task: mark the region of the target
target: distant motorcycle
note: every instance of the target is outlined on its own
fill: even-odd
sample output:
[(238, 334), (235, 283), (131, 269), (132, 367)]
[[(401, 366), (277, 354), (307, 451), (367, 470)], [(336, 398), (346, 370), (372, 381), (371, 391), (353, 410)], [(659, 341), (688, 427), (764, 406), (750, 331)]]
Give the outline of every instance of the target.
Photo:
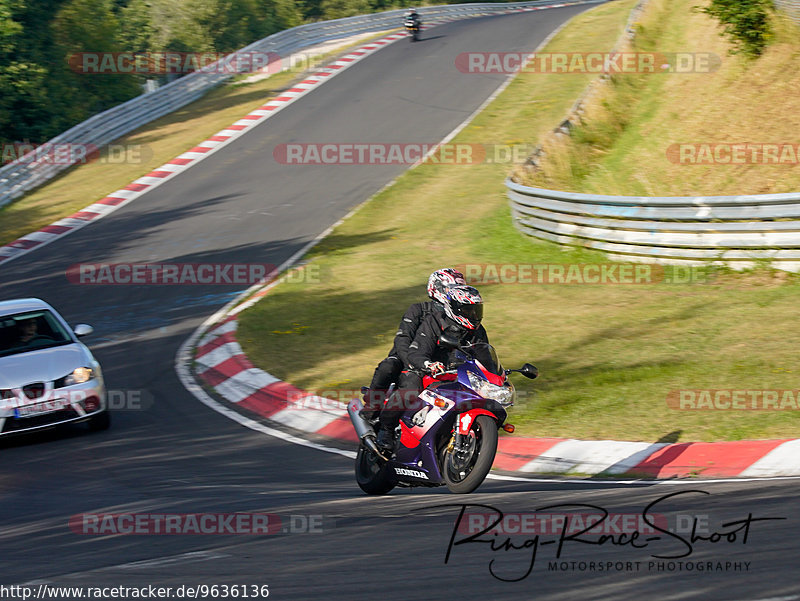
[(405, 24), (405, 28), (410, 37), (410, 41), (413, 42), (420, 40), (419, 35), (421, 27), (421, 22), (417, 19), (410, 17), (406, 17), (404, 24)]
[[(499, 428), (512, 433), (514, 426), (506, 423), (506, 409), (514, 403), (515, 391), (507, 376), (512, 372), (518, 372), (531, 379), (537, 378), (538, 370), (528, 362), (518, 370), (504, 370), (497, 359), (495, 349), (484, 342), (464, 347), (443, 335), (439, 343), (457, 350), (450, 370), (434, 378), (428, 375), (423, 378), (424, 389), (414, 407), (404, 410), (400, 420), (400, 436), (390, 457), (383, 456), (376, 442), (377, 418), (366, 419), (360, 413), (364, 406), (360, 399), (352, 399), (348, 405), (348, 412), (360, 441), (355, 466), (356, 482), (365, 493), (378, 495), (385, 494), (396, 486), (447, 486), (453, 493), (470, 493), (482, 483), (490, 470), (496, 453)], [(391, 406), (392, 396), (391, 390), (386, 407)]]

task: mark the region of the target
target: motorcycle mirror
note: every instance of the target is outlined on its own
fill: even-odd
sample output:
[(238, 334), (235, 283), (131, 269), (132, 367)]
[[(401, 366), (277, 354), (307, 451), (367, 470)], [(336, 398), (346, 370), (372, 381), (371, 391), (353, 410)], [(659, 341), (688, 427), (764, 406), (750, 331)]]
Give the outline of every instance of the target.
[(449, 348), (456, 349), (460, 347), (460, 342), (458, 334), (454, 330), (450, 328), (446, 328), (440, 335), (439, 340), (440, 345)]
[(535, 379), (538, 375), (538, 369), (533, 365), (529, 363), (525, 363), (522, 368), (518, 370), (521, 374), (530, 379)]

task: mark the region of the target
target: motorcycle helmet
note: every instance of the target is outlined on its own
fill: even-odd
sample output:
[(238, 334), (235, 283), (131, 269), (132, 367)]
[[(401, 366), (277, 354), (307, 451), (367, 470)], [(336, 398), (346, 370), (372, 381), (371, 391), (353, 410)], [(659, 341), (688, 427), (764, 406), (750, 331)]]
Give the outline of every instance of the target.
[(436, 271), (431, 274), (428, 281), (427, 292), (430, 298), (444, 305), (447, 299), (446, 294), (447, 289), (451, 286), (460, 285), (466, 285), (466, 281), (462, 272), (452, 268), (445, 268)]
[(473, 287), (466, 285), (458, 285), (448, 288), (446, 293), (447, 299), (444, 305), (446, 314), (453, 320), (465, 328), (471, 330), (477, 329), (480, 325), (483, 315), (483, 303), (482, 298), (478, 290)]

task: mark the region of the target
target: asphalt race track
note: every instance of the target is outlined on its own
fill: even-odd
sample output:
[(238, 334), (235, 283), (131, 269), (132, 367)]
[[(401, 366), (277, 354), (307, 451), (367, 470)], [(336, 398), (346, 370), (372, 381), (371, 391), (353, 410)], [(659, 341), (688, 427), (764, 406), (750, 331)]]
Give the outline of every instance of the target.
[[(463, 21), (431, 29), (417, 45), (402, 40), (363, 60), (191, 169), (102, 220), (0, 268), (3, 298), (38, 296), (54, 304), (71, 323), (88, 322), (96, 331), (87, 341), (103, 365), (109, 389), (145, 391), (143, 409), (116, 411), (110, 431), (89, 435), (80, 427), (0, 442), (0, 554), (3, 585), (41, 583), (63, 586), (126, 586), (269, 585), (270, 598), (295, 600), (566, 599), (799, 599), (800, 584), (793, 555), (798, 550), (797, 480), (634, 484), (561, 480), (487, 480), (475, 494), (457, 497), (441, 489), (397, 490), (385, 498), (368, 498), (356, 487), (351, 459), (283, 442), (240, 426), (205, 407), (182, 387), (172, 367), (177, 349), (202, 321), (241, 290), (223, 286), (82, 286), (69, 283), (64, 273), (70, 264), (100, 262), (281, 263), (402, 171), (402, 166), (285, 166), (272, 160), (275, 145), (294, 142), (437, 142), (468, 116), (503, 82), (503, 75), (462, 75), (453, 65), (461, 51), (529, 51), (581, 6)], [(274, 535), (94, 535), (73, 533), (68, 520), (83, 513), (230, 513), (257, 512), (275, 514), (283, 527)], [(558, 532), (551, 528), (513, 532), (538, 509), (557, 504), (591, 504), (594, 508), (564, 507), (588, 515), (604, 509), (628, 529), (599, 545), (596, 533), (562, 541), (559, 558)], [(504, 521), (515, 548), (503, 544), (505, 537), (482, 537), (489, 542), (454, 545), (475, 529), (453, 532), (461, 503), (482, 504), (475, 512), (527, 513)], [(644, 526), (638, 517), (650, 503), (676, 492), (649, 511), (669, 534)], [(692, 543), (691, 524), (699, 524)]]

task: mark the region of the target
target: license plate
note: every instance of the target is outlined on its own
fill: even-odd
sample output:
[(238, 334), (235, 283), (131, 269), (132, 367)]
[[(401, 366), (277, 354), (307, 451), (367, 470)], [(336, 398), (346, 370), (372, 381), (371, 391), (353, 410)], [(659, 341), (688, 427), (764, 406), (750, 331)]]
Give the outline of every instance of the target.
[(52, 400), (34, 404), (17, 407), (14, 411), (15, 417), (21, 418), (45, 414), (61, 410), (68, 406), (68, 401), (64, 399), (55, 399)]

